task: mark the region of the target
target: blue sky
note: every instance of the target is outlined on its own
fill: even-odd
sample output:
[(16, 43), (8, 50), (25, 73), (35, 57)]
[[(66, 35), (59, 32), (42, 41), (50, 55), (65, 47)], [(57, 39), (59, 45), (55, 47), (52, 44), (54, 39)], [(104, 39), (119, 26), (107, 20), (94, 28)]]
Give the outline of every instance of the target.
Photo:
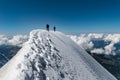
[(67, 34), (73, 34), (86, 33), (95, 32), (102, 33), (100, 32), (109, 33), (115, 33), (120, 31), (120, 0), (0, 0), (0, 34), (25, 34), (34, 29), (43, 28), (44, 30), (44, 28), (47, 23), (50, 24), (51, 30), (54, 25), (58, 28), (57, 29)]

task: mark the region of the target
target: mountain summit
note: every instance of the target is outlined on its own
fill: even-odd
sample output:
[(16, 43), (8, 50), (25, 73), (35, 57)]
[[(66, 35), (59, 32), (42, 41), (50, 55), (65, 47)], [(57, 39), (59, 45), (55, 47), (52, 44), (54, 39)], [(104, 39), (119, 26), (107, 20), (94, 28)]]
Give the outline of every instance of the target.
[(98, 63), (85, 51), (79, 46), (75, 43), (69, 38), (61, 32), (54, 32), (50, 31), (50, 32), (42, 30), (33, 30), (30, 34), (29, 40), (24, 44), (22, 49), (5, 65), (0, 69), (0, 80), (118, 80), (113, 76), (105, 69)]

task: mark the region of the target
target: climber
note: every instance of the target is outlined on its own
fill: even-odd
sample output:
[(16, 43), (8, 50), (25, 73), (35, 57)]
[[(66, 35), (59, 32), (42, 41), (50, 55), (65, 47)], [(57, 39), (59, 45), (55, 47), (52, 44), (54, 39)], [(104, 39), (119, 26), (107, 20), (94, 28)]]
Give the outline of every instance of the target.
[(49, 31), (49, 24), (46, 24), (46, 30)]
[(56, 27), (54, 25), (53, 29), (55, 33), (56, 30)]

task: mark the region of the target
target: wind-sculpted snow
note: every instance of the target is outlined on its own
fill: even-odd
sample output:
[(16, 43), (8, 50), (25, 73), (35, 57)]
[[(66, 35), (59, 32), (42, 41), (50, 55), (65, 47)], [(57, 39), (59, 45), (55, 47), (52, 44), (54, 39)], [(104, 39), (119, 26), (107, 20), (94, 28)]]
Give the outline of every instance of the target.
[(30, 36), (29, 41), (24, 44), (22, 49), (18, 52), (16, 56), (15, 56), (4, 66), (0, 69), (0, 80), (118, 80), (114, 77), (99, 64), (88, 54), (70, 39), (63, 34), (59, 32), (49, 32), (42, 30), (33, 30), (30, 34)]

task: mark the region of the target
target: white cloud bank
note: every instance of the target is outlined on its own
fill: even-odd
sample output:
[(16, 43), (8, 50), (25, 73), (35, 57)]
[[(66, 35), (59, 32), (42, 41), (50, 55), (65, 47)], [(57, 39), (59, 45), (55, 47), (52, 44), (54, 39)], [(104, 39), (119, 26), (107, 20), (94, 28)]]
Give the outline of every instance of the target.
[[(83, 48), (86, 49), (92, 50), (89, 52), (94, 53), (101, 54), (105, 54), (109, 55), (110, 54), (115, 55), (116, 53), (115, 54), (116, 47), (114, 45), (118, 43), (120, 43), (120, 34), (101, 34), (95, 33), (92, 33), (88, 34), (80, 34), (79, 36), (73, 35), (69, 35), (70, 38)], [(99, 40), (99, 39), (104, 41), (105, 42), (111, 42), (105, 46), (101, 48), (94, 48), (92, 47), (96, 44), (93, 43), (93, 40)]]
[(78, 44), (84, 49), (91, 49), (93, 46), (94, 45), (91, 41), (90, 37), (87, 37), (86, 34), (82, 34), (79, 36), (73, 35), (69, 35), (70, 38)]
[(101, 48), (96, 49), (96, 48), (92, 50), (91, 49), (91, 53), (103, 54), (104, 52), (105, 51)]
[[(114, 45), (118, 43), (120, 43), (120, 34), (101, 34), (95, 33), (92, 33), (88, 34), (80, 34), (79, 36), (73, 35), (68, 35), (69, 37), (84, 49), (86, 49), (90, 50), (91, 53), (104, 54), (110, 55), (109, 54), (115, 55), (116, 53), (115, 54), (116, 47)], [(9, 45), (21, 46), (28, 40), (28, 36), (26, 35), (16, 35), (11, 38), (7, 38), (9, 37), (5, 35), (0, 35), (0, 45), (4, 45), (2, 44)], [(93, 40), (97, 40), (99, 39), (104, 40), (106, 42), (111, 42), (105, 46), (101, 48), (96, 48), (94, 47), (95, 43), (94, 45)]]
[(9, 37), (5, 35), (0, 35), (0, 45), (5, 45), (3, 44), (8, 45), (21, 46), (28, 40), (28, 36), (26, 35), (16, 35), (11, 38), (7, 38)]
[(0, 35), (0, 45), (6, 44), (8, 40), (7, 36), (3, 35)]
[(13, 45), (17, 45), (22, 46), (24, 42), (26, 42), (28, 38), (28, 36), (26, 35), (15, 35), (17, 36), (12, 36), (14, 37), (10, 40), (8, 40), (8, 44)]

